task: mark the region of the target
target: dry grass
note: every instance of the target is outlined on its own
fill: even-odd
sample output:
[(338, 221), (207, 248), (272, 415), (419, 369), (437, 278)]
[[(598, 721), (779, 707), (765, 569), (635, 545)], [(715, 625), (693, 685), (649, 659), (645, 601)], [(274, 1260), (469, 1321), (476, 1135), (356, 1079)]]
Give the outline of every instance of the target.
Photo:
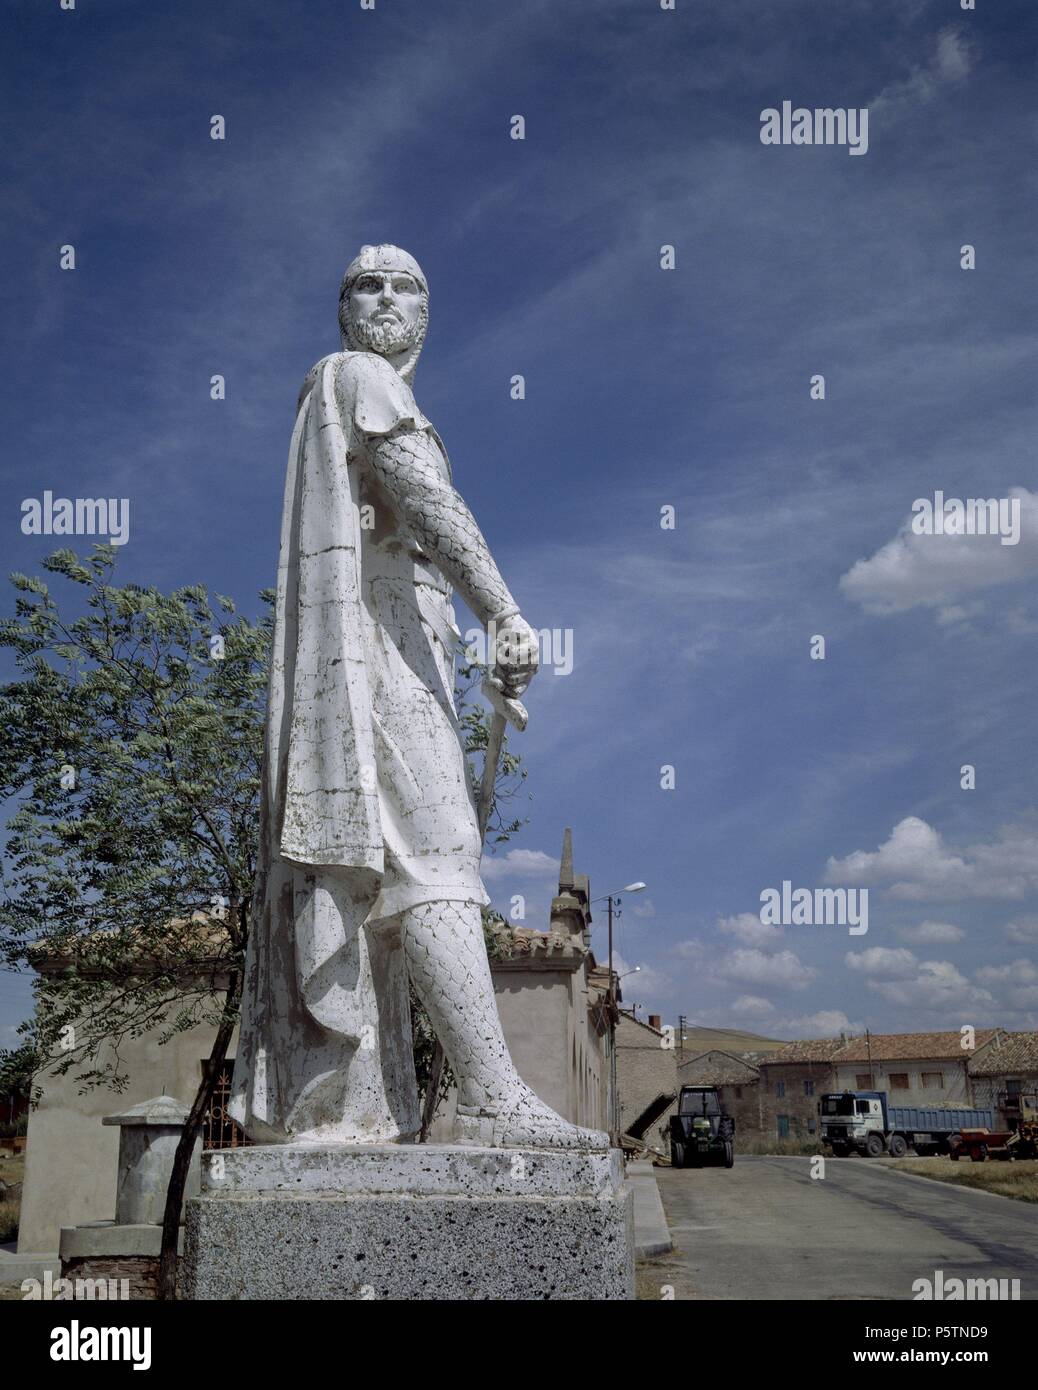
[(0, 1244), (5, 1244), (17, 1240), (19, 1227), (20, 1211), (20, 1198), (0, 1201)]
[(0, 1201), (0, 1244), (11, 1242), (17, 1239), (21, 1200), (21, 1185), (23, 1181), (25, 1165), (24, 1154), (16, 1157), (0, 1156), (0, 1180), (16, 1190), (5, 1200)]
[(1038, 1202), (1038, 1160), (1005, 1162), (989, 1160), (976, 1164), (967, 1159), (954, 1162), (947, 1157), (913, 1158), (897, 1160), (884, 1159), (874, 1160), (903, 1171), (962, 1186), (986, 1191), (1027, 1202)]
[(24, 1175), (25, 1161), (24, 1154), (16, 1156), (0, 1155), (0, 1179), (8, 1184), (21, 1183)]

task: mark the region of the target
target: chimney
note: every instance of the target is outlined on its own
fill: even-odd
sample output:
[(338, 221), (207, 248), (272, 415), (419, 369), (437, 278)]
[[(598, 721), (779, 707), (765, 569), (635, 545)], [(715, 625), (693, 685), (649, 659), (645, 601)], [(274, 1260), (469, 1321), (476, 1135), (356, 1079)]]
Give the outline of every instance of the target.
[(661, 1015), (650, 1014), (648, 1018), (649, 1026), (661, 1032)]

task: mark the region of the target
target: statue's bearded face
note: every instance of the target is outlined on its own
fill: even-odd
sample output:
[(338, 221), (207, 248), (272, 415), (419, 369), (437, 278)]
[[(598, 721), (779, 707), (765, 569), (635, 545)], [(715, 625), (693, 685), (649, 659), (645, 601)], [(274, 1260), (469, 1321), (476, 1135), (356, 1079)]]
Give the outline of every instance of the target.
[(387, 357), (407, 351), (417, 343), (424, 327), (425, 297), (421, 288), (413, 277), (407, 273), (378, 271), (361, 273), (350, 290), (348, 308), (348, 332), (350, 340), (361, 350), (373, 351)]

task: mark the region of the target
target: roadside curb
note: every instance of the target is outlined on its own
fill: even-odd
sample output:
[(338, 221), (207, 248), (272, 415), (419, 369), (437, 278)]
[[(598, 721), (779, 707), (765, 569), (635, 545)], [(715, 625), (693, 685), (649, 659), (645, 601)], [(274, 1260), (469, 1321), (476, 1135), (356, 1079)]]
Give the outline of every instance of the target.
[(671, 1252), (674, 1247), (664, 1211), (652, 1162), (645, 1160), (634, 1160), (627, 1163), (627, 1180), (631, 1187), (634, 1197), (635, 1257), (640, 1261)]

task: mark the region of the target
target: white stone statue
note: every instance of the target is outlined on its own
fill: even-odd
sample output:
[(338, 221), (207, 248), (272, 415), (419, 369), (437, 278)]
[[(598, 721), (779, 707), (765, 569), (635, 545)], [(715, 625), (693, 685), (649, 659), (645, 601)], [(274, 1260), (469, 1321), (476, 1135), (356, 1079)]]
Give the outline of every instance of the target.
[(458, 1087), (457, 1142), (500, 1146), (605, 1148), (607, 1135), (570, 1125), (537, 1098), (512, 1065), (501, 1028), (482, 931), (481, 838), (453, 700), (454, 588), (493, 634), (493, 679), (504, 697), (519, 696), (535, 671), (536, 635), (521, 616), (471, 513), (453, 485), (445, 450), (410, 389), (428, 322), (428, 283), (414, 258), (393, 245), (364, 246), (342, 281), (339, 316), (343, 350), (320, 360), (303, 383), (289, 457), (281, 540), (266, 742), (260, 864), (231, 1111), (255, 1142), (361, 1143), (410, 1142), (420, 1129), (407, 989), (410, 976), (451, 1064)]

